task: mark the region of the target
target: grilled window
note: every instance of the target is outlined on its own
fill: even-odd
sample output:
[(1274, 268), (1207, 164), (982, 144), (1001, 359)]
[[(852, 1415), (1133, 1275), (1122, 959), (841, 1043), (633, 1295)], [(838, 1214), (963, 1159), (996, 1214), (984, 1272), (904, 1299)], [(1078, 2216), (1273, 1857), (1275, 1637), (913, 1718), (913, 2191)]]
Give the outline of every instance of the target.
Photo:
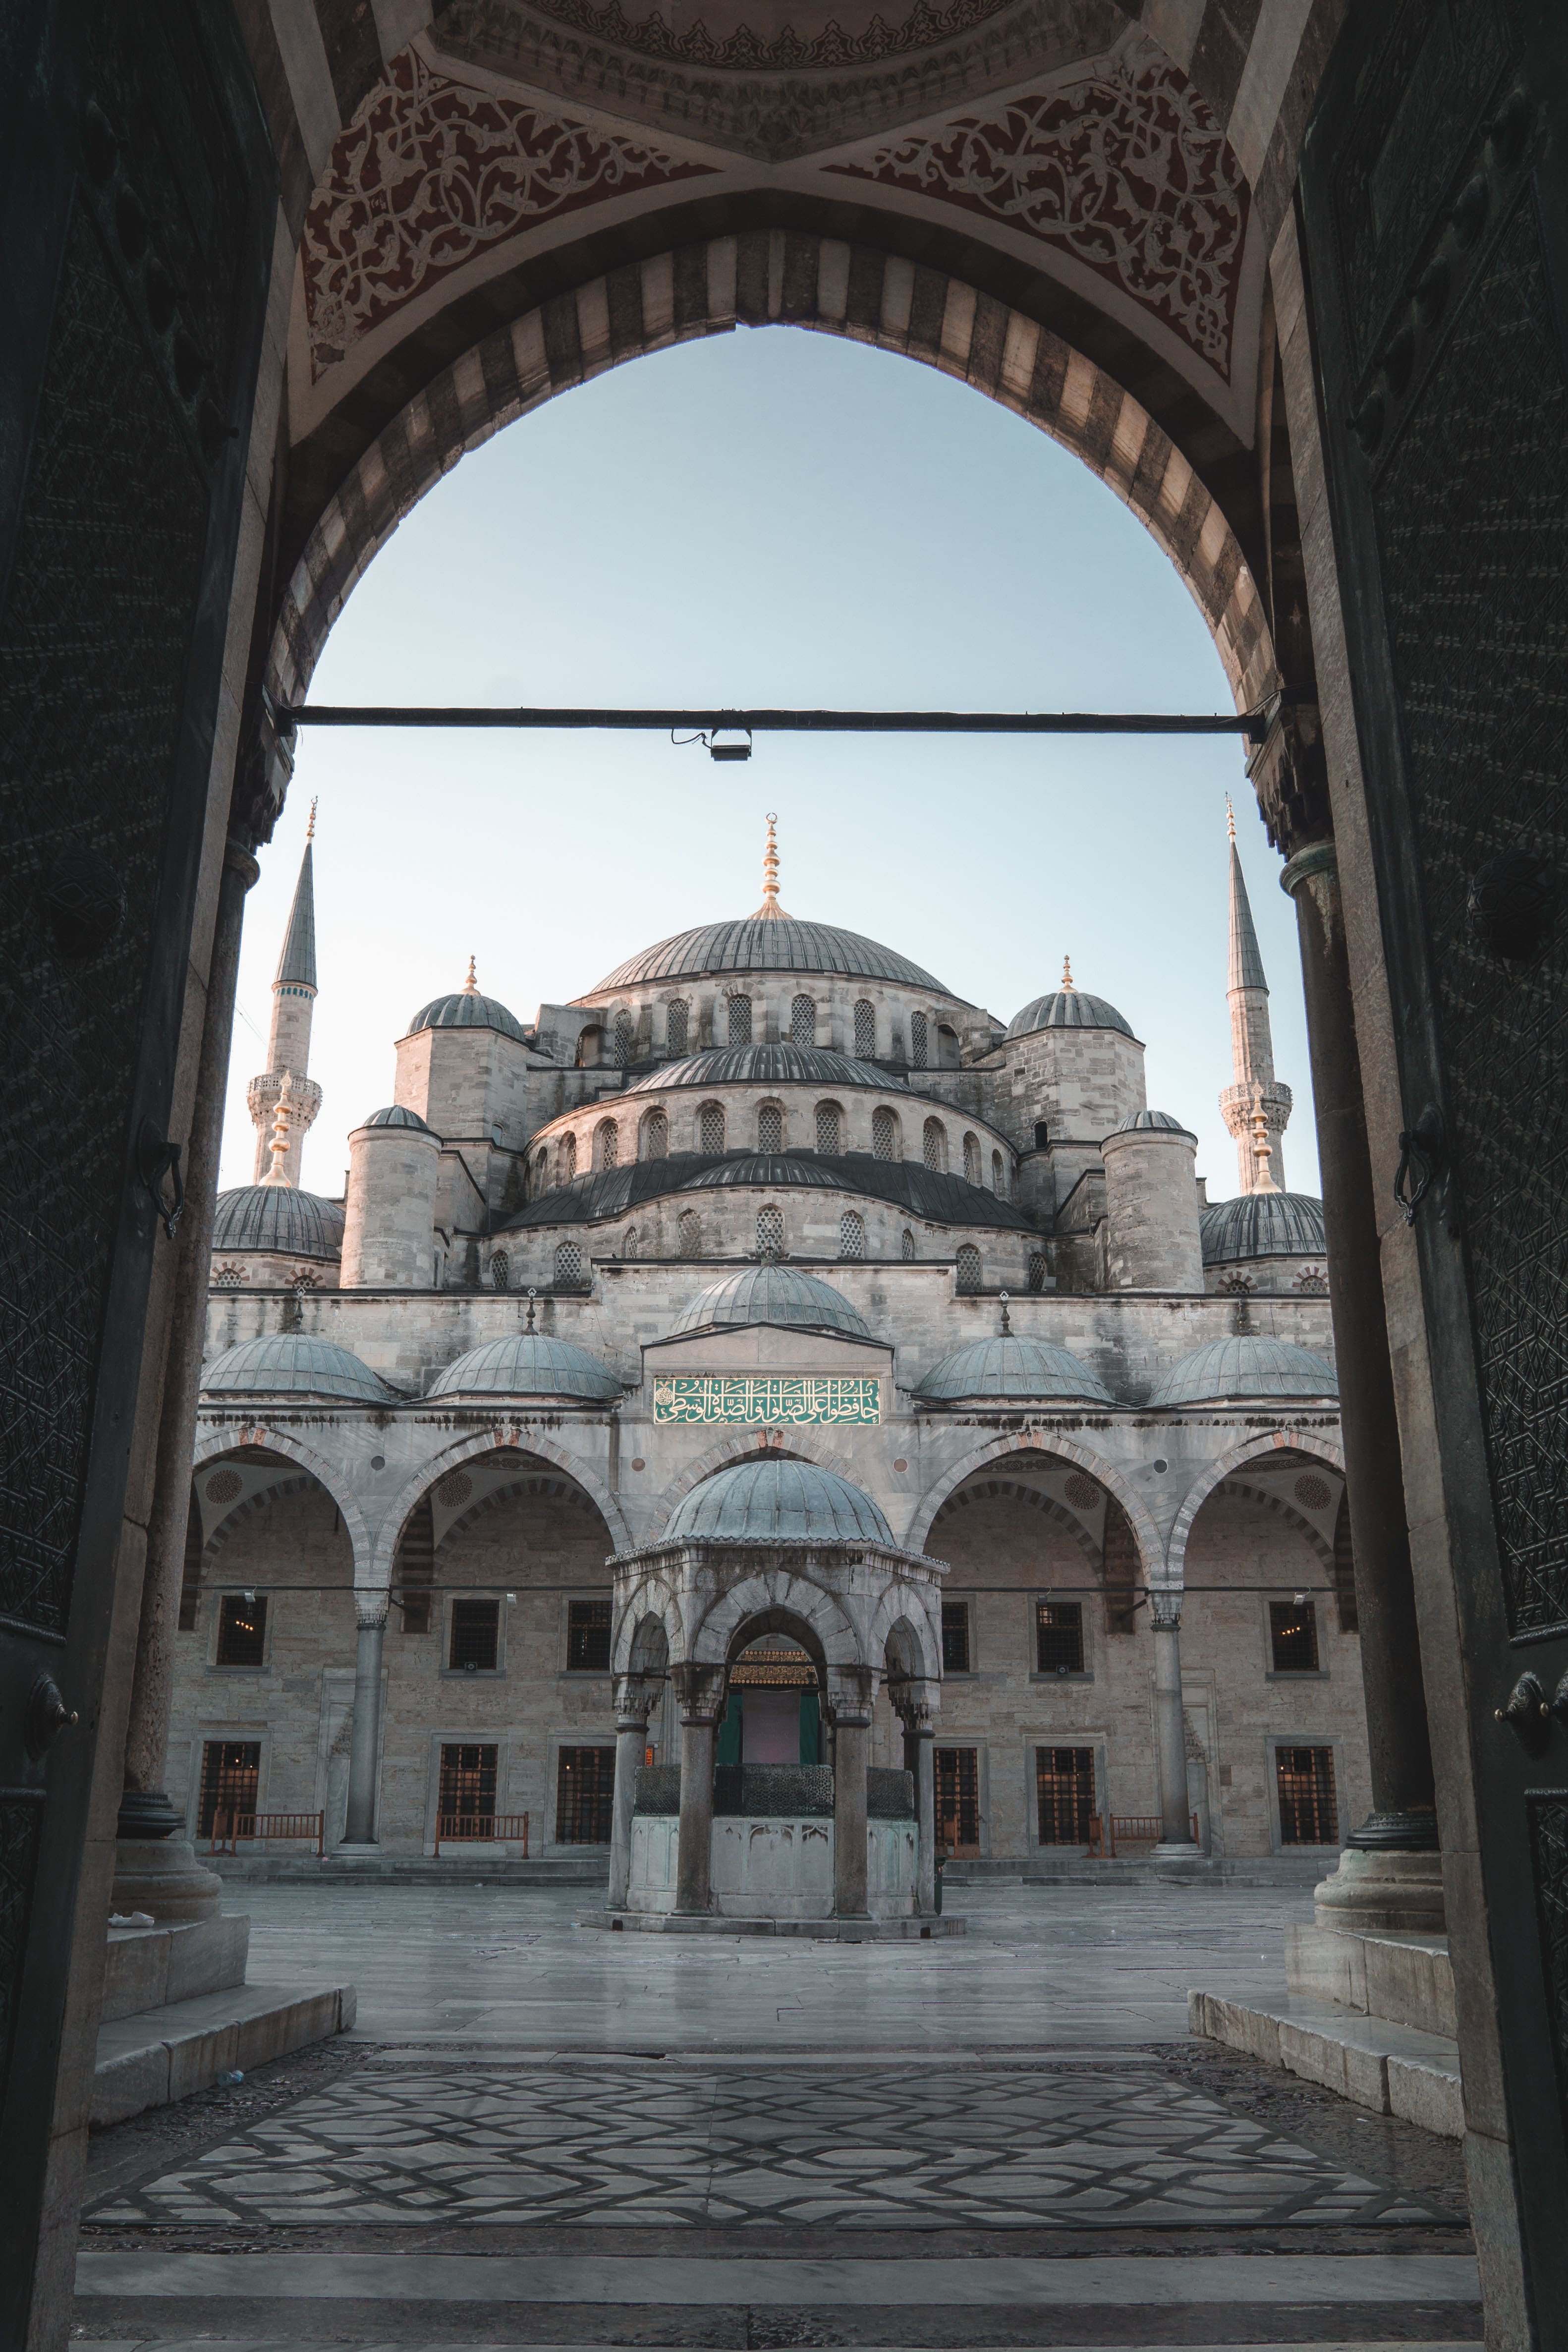
[(900, 1255), (903, 1262), (911, 1262), (915, 1260), (917, 1254), (915, 1240), (911, 1231), (906, 1228), (902, 1233), (900, 1247)]
[(935, 1840), (937, 1850), (956, 1857), (972, 1858), (979, 1855), (978, 1780), (978, 1751), (971, 1747), (936, 1747), (933, 1757)]
[(614, 1026), (615, 1055), (617, 1066), (624, 1070), (635, 1061), (635, 1026), (629, 1012), (623, 1010), (616, 1013)]
[(500, 1603), (496, 1600), (458, 1600), (452, 1603), (448, 1663), (451, 1669), (470, 1672), (494, 1672), (498, 1666)]
[(946, 1131), (941, 1121), (929, 1118), (924, 1124), (922, 1138), (922, 1152), (923, 1163), (928, 1170), (940, 1172), (945, 1170), (947, 1158), (947, 1145)]
[(605, 1118), (598, 1123), (594, 1133), (594, 1166), (598, 1169), (615, 1169), (618, 1160), (618, 1129), (616, 1120)]
[(725, 1149), (725, 1120), (722, 1107), (715, 1102), (703, 1105), (699, 1115), (700, 1149), (704, 1154), (721, 1155)]
[(1008, 1196), (1008, 1185), (1006, 1166), (1000, 1150), (993, 1150), (991, 1166), (992, 1173), (991, 1179), (993, 1192), (999, 1199), (1005, 1200)]
[(1316, 1673), (1321, 1670), (1315, 1607), (1310, 1599), (1299, 1605), (1291, 1601), (1269, 1601), (1269, 1628), (1272, 1667), (1275, 1673)]
[(1043, 1674), (1081, 1673), (1084, 1669), (1084, 1651), (1081, 1602), (1043, 1601), (1037, 1604), (1037, 1669)]
[(614, 1746), (562, 1748), (558, 1752), (556, 1807), (556, 1840), (557, 1843), (606, 1844), (610, 1843), (616, 1751)]
[(508, 1252), (502, 1249), (492, 1252), (490, 1262), (490, 1277), (493, 1287), (499, 1291), (508, 1290), (510, 1284), (510, 1257)]
[(854, 1011), (854, 1034), (856, 1056), (862, 1059), (874, 1058), (877, 1047), (877, 1022), (875, 1006), (870, 1001), (861, 1000), (856, 1003)]
[(864, 1222), (859, 1213), (850, 1211), (843, 1213), (840, 1220), (839, 1254), (840, 1260), (863, 1260), (866, 1254), (866, 1234)]
[(1026, 1286), (1030, 1293), (1037, 1294), (1045, 1292), (1047, 1277), (1047, 1261), (1044, 1253), (1034, 1252), (1029, 1255), (1027, 1265)]
[(1036, 1748), (1036, 1771), (1038, 1843), (1044, 1847), (1088, 1845), (1094, 1792), (1093, 1750), (1089, 1748), (1041, 1747)]
[(577, 1170), (577, 1143), (575, 1135), (569, 1133), (562, 1140), (560, 1147), (560, 1158), (559, 1175), (561, 1182), (572, 1181), (575, 1177)]
[(218, 1666), (258, 1667), (264, 1664), (267, 1613), (266, 1597), (228, 1594), (221, 1599), (216, 1654)]
[(673, 1055), (683, 1055), (688, 1049), (689, 1008), (687, 999), (675, 999), (668, 1005), (666, 1016), (667, 1050)]
[(602, 1673), (609, 1670), (611, 1650), (612, 1602), (607, 1598), (569, 1601), (567, 1656), (567, 1670)]
[(678, 1226), (679, 1255), (684, 1259), (694, 1259), (700, 1255), (701, 1240), (700, 1221), (696, 1213), (689, 1210), (681, 1213)]
[(584, 1287), (584, 1263), (581, 1247), (569, 1240), (559, 1244), (554, 1252), (553, 1265), (554, 1286), (563, 1289), (574, 1289)]
[(981, 1149), (978, 1138), (971, 1131), (964, 1135), (963, 1145), (964, 1180), (977, 1187), (981, 1181)]
[(929, 1026), (926, 1014), (917, 1012), (911, 1015), (910, 1028), (910, 1059), (912, 1066), (923, 1069), (927, 1065), (929, 1054)]
[(814, 1046), (816, 1039), (817, 1008), (814, 998), (798, 994), (792, 1002), (790, 1020), (790, 1042), (802, 1046)]
[(647, 1160), (663, 1160), (668, 1155), (668, 1129), (667, 1117), (663, 1109), (654, 1109), (647, 1114), (643, 1123), (642, 1132), (643, 1158)]
[(1281, 1843), (1286, 1845), (1337, 1846), (1339, 1842), (1332, 1751), (1329, 1747), (1281, 1747), (1275, 1750)]
[(973, 1244), (961, 1245), (956, 1255), (955, 1276), (957, 1292), (961, 1295), (975, 1295), (980, 1291), (982, 1284), (982, 1263), (979, 1251)]
[(830, 1102), (817, 1105), (816, 1115), (816, 1137), (817, 1153), (827, 1156), (837, 1156), (842, 1149), (842, 1115), (838, 1106)]
[(491, 1744), (443, 1744), (440, 1753), (438, 1811), (441, 1821), (469, 1829), (494, 1822), (497, 1779), (497, 1748)]
[(874, 1111), (872, 1122), (872, 1150), (874, 1159), (891, 1162), (898, 1155), (898, 1131), (896, 1116), (889, 1108), (880, 1108)]
[(768, 1204), (759, 1211), (756, 1221), (756, 1243), (758, 1250), (765, 1255), (777, 1256), (783, 1254), (784, 1236), (784, 1223), (782, 1210), (774, 1204)]
[(784, 1150), (784, 1118), (782, 1108), (777, 1103), (765, 1103), (760, 1107), (758, 1116), (758, 1150), (765, 1154), (778, 1154)]
[(200, 1836), (211, 1839), (220, 1814), (230, 1826), (236, 1816), (254, 1817), (258, 1806), (260, 1742), (204, 1742), (198, 1805), (197, 1830)]
[(942, 1604), (942, 1662), (944, 1672), (968, 1672), (970, 1668), (970, 1636), (969, 1608), (967, 1602), (944, 1601)]
[(733, 1047), (751, 1044), (752, 1037), (752, 1001), (747, 995), (735, 994), (728, 999), (728, 1044)]

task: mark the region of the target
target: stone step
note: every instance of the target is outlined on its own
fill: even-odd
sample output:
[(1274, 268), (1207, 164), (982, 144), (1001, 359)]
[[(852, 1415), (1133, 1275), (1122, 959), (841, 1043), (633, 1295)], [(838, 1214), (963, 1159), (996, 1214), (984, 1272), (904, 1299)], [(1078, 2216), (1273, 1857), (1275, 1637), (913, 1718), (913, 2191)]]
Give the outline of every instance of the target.
[(355, 2021), (356, 1989), (352, 1985), (317, 1983), (312, 1985), (243, 1985), (168, 2003), (102, 2024), (99, 2036), (90, 2121), (95, 2126), (110, 2124), (210, 2087), (223, 2072), (245, 2071), (345, 2031)]
[(671, 1935), (791, 1937), (848, 1942), (941, 1939), (967, 1934), (967, 1921), (952, 1915), (802, 1918), (602, 1910), (584, 1915), (577, 1923), (580, 1927), (605, 1930)]
[(1290, 1991), (1453, 2040), (1457, 2032), (1453, 1972), (1446, 1937), (1297, 1925), (1286, 1927), (1286, 1981)]
[(216, 1914), (210, 1917), (134, 1928), (109, 1928), (100, 2023), (115, 2022), (152, 2008), (244, 1984), (247, 1959), (249, 1920), (245, 1915)]
[(1318, 2084), (1375, 2113), (1395, 2116), (1447, 2137), (1463, 2137), (1464, 2116), (1458, 2051), (1452, 2039), (1289, 1991), (1266, 2003), (1254, 2000), (1244, 2002), (1203, 1989), (1189, 1991), (1189, 2032)]
[(481, 1853), (444, 1853), (438, 1857), (417, 1854), (365, 1857), (333, 1853), (218, 1856), (202, 1858), (226, 1884), (304, 1883), (315, 1885), (395, 1883), (416, 1885), (590, 1885), (608, 1884), (608, 1854), (603, 1848), (581, 1859), (560, 1857), (527, 1861), (507, 1857), (499, 1846), (485, 1848)]

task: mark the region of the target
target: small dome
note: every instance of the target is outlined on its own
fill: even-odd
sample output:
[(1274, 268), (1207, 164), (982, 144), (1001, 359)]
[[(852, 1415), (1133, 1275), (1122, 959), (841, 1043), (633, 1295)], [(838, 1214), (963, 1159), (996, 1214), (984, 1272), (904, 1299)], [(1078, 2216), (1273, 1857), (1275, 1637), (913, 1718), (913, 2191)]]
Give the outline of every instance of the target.
[(1112, 1132), (1116, 1134), (1152, 1130), (1170, 1132), (1184, 1136), (1195, 1142), (1197, 1138), (1182, 1122), (1172, 1115), (1160, 1111), (1145, 1109), (1130, 1115), (1121, 1121)]
[(693, 928), (653, 945), (613, 971), (589, 994), (594, 997), (641, 984), (725, 972), (792, 972), (877, 979), (945, 996), (943, 985), (913, 961), (862, 936), (830, 925), (784, 918), (754, 917)]
[(712, 1087), (733, 1084), (791, 1085), (885, 1090), (905, 1084), (868, 1064), (828, 1049), (777, 1043), (712, 1049), (667, 1065), (637, 1079), (625, 1092), (656, 1092), (680, 1087)]
[(522, 1027), (510, 1010), (498, 1001), (474, 990), (465, 990), (432, 1000), (416, 1013), (409, 1024), (409, 1034), (428, 1029), (468, 1028), (491, 1030), (526, 1043)]
[(766, 1261), (729, 1276), (700, 1292), (680, 1312), (671, 1328), (671, 1336), (689, 1331), (761, 1324), (834, 1331), (847, 1337), (868, 1339), (871, 1335), (857, 1308), (835, 1287), (813, 1275), (783, 1264)]
[(760, 1543), (816, 1540), (866, 1542), (892, 1546), (893, 1538), (884, 1514), (862, 1490), (835, 1474), (799, 1461), (768, 1459), (744, 1463), (716, 1474), (684, 1497), (672, 1516), (662, 1541), (680, 1539)]
[(1328, 1400), (1339, 1397), (1337, 1376), (1331, 1365), (1300, 1345), (1254, 1334), (1216, 1339), (1184, 1357), (1158, 1381), (1148, 1401), (1151, 1407), (1208, 1403), (1244, 1399)]
[(1134, 1034), (1121, 1013), (1107, 1001), (1072, 986), (1040, 996), (1023, 1008), (1008, 1024), (1005, 1034), (1010, 1040), (1047, 1027), (1068, 1027), (1110, 1029), (1131, 1037)]
[(206, 1394), (278, 1394), (382, 1404), (390, 1401), (391, 1391), (356, 1355), (338, 1345), (299, 1332), (285, 1332), (252, 1339), (225, 1351), (205, 1369), (200, 1386)]
[(568, 1342), (539, 1333), (516, 1332), (468, 1351), (438, 1373), (427, 1391), (428, 1396), (552, 1396), (582, 1402), (606, 1402), (620, 1397), (622, 1385), (607, 1367), (588, 1352)]
[(363, 1128), (394, 1128), (413, 1129), (434, 1136), (435, 1132), (419, 1115), (405, 1106), (392, 1105), (377, 1110), (362, 1122)]
[(1116, 1403), (1112, 1394), (1084, 1363), (1065, 1349), (1011, 1334), (975, 1342), (942, 1357), (919, 1384), (916, 1393), (926, 1402), (952, 1402), (972, 1398), (1076, 1401), (1107, 1406)]
[(283, 1184), (259, 1184), (226, 1191), (217, 1196), (212, 1243), (214, 1253), (268, 1252), (293, 1257), (336, 1261), (341, 1255), (344, 1222), (343, 1205)]
[(1316, 1197), (1288, 1192), (1268, 1192), (1248, 1193), (1211, 1204), (1199, 1214), (1204, 1264), (1219, 1265), (1281, 1255), (1324, 1256), (1327, 1247), (1322, 1202)]

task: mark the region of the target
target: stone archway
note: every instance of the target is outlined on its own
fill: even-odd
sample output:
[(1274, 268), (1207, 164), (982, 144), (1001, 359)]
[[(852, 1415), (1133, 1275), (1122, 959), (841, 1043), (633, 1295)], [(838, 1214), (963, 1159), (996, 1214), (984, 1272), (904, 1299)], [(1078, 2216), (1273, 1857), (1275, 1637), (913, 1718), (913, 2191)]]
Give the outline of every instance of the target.
[(293, 1461), (325, 1490), (340, 1512), (353, 1549), (356, 1591), (372, 1557), (372, 1541), (363, 1515), (352, 1491), (340, 1482), (332, 1465), (289, 1430), (258, 1421), (212, 1431), (198, 1436), (193, 1454), (193, 1478), (216, 1459), (247, 1446), (263, 1446)]
[(1237, 1442), (1204, 1467), (1183, 1501), (1165, 1551), (1163, 1572), (1159, 1580), (1166, 1587), (1179, 1591), (1184, 1581), (1185, 1552), (1193, 1524), (1205, 1501), (1235, 1471), (1267, 1455), (1268, 1451), (1289, 1449), (1316, 1456), (1344, 1476), (1344, 1453), (1338, 1442), (1317, 1432), (1283, 1425)]
[(631, 1536), (616, 1499), (595, 1471), (552, 1441), (515, 1423), (500, 1423), (454, 1441), (426, 1460), (405, 1480), (376, 1529), (361, 1589), (366, 1601), (379, 1597), (383, 1605), (390, 1590), (397, 1547), (409, 1517), (422, 1495), (452, 1470), (481, 1454), (505, 1449), (531, 1455), (563, 1472), (581, 1488), (598, 1510), (616, 1552), (630, 1549)]
[(1020, 1454), (1054, 1454), (1096, 1480), (1119, 1504), (1131, 1529), (1147, 1581), (1156, 1581), (1165, 1558), (1165, 1547), (1151, 1515), (1117, 1467), (1085, 1445), (1046, 1428), (1017, 1431), (977, 1444), (920, 1497), (907, 1539), (912, 1550), (924, 1550), (937, 1511), (978, 1470)]

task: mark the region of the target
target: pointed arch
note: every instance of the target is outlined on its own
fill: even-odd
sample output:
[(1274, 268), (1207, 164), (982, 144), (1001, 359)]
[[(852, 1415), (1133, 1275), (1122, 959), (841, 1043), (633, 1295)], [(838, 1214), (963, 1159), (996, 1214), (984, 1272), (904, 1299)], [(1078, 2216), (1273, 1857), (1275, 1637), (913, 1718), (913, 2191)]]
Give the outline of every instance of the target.
[(920, 1498), (907, 1538), (909, 1549), (926, 1551), (932, 1521), (943, 1503), (978, 1469), (1021, 1453), (1050, 1454), (1083, 1470), (1117, 1499), (1133, 1532), (1146, 1580), (1158, 1581), (1165, 1560), (1165, 1545), (1151, 1515), (1121, 1470), (1098, 1453), (1048, 1428), (1024, 1428), (975, 1444), (954, 1467), (934, 1482)]
[(1271, 1431), (1261, 1431), (1231, 1445), (1198, 1473), (1183, 1501), (1167, 1546), (1162, 1582), (1177, 1588), (1184, 1582), (1185, 1551), (1194, 1520), (1208, 1496), (1235, 1471), (1273, 1450), (1292, 1450), (1312, 1454), (1344, 1475), (1344, 1454), (1339, 1443), (1320, 1432), (1282, 1425)]
[(211, 1429), (198, 1434), (193, 1455), (192, 1478), (216, 1459), (247, 1446), (264, 1446), (296, 1463), (320, 1484), (335, 1503), (352, 1543), (356, 1589), (372, 1559), (373, 1546), (369, 1529), (360, 1505), (344, 1480), (344, 1472), (289, 1430), (258, 1421)]
[(364, 1579), (355, 1578), (368, 1591), (384, 1595), (389, 1591), (397, 1546), (412, 1509), (424, 1493), (451, 1470), (481, 1454), (510, 1448), (549, 1463), (574, 1480), (598, 1509), (617, 1553), (631, 1548), (631, 1534), (616, 1498), (595, 1470), (549, 1438), (520, 1421), (500, 1421), (455, 1439), (409, 1473), (376, 1528)]

